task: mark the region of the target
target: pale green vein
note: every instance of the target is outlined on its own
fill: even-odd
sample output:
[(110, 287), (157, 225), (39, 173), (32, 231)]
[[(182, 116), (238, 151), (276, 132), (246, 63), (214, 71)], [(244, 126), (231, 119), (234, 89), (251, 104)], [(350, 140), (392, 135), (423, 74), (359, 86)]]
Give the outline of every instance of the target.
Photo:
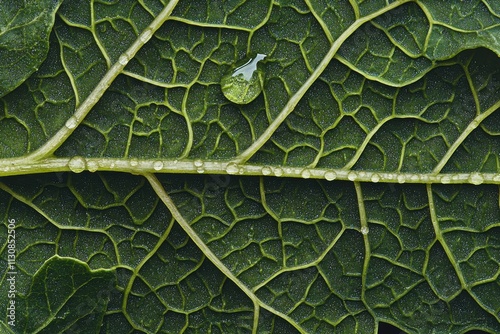
[(366, 278), (370, 260), (371, 254), (369, 241), (368, 236), (369, 230), (367, 218), (361, 184), (358, 182), (354, 182), (354, 186), (356, 191), (357, 201), (360, 219), (360, 223), (361, 227), (360, 230), (362, 234), (365, 248), (365, 252), (363, 268), (362, 279), (361, 294), (361, 298), (365, 304), (370, 314), (375, 318), (376, 317), (372, 310), (368, 306), (365, 301), (366, 285)]
[[(45, 289), (44, 294), (46, 302), (47, 307), (50, 313), (50, 315), (46, 318), (44, 322), (39, 324), (38, 328), (33, 332), (33, 334), (46, 332), (46, 327), (50, 324), (58, 321), (61, 317), (57, 315), (66, 307), (67, 307), (68, 303), (80, 289), (84, 288), (85, 285), (92, 284), (92, 281), (97, 277), (93, 277), (81, 286), (75, 287), (74, 282), (72, 287), (73, 291), (69, 294), (56, 310), (51, 308), (51, 303), (48, 297), (47, 288), (46, 283), (44, 286)], [(67, 259), (76, 262), (85, 267), (89, 274), (109, 273), (113, 273), (113, 269), (103, 269), (93, 270), (89, 267), (88, 263), (71, 257), (63, 257), (56, 254), (45, 261), (57, 258), (62, 260), (63, 259)], [(43, 278), (46, 279), (46, 276)], [(73, 277), (70, 278), (73, 280)], [(78, 310), (81, 311), (82, 309)]]
[(465, 140), (481, 123), (485, 119), (498, 109), (500, 108), (500, 101), (499, 101), (485, 111), (485, 112), (478, 115), (473, 119), (456, 140), (450, 147), (446, 153), (439, 162), (434, 169), (432, 173), (438, 174), (446, 164), (453, 155), (458, 148)]
[(360, 17), (360, 13), (359, 6), (357, 2), (358, 1), (353, 0), (349, 0), (350, 3), (352, 7), (356, 18), (358, 19)]
[(367, 235), (368, 231), (368, 225), (365, 207), (364, 204), (364, 200), (361, 186), (359, 182), (354, 182), (355, 189), (356, 191), (358, 208), (360, 217), (360, 225), (361, 231), (363, 235)]
[[(428, 184), (427, 183), (426, 188), (429, 204), (429, 211), (432, 224), (436, 237), (436, 238), (441, 245), (457, 276), (460, 282), (462, 289), (467, 291), (469, 295), (474, 298), (475, 294), (472, 292), (471, 287), (467, 282), (460, 267), (459, 268), (458, 262), (455, 258), (452, 251), (449, 247), (443, 235), (436, 212), (436, 208), (434, 204), (433, 194), (432, 189), (432, 185)], [(477, 305), (483, 309), (486, 312), (492, 315), (496, 320), (500, 322), (500, 315), (484, 306), (481, 302), (476, 299)]]
[[(276, 176), (286, 178), (321, 179), (330, 181), (337, 180), (348, 180), (353, 182), (394, 183), (431, 184), (435, 183), (450, 184), (500, 184), (500, 173), (412, 173), (390, 172), (362, 171), (339, 169), (317, 168), (312, 169), (297, 167), (267, 166), (249, 164), (239, 165), (229, 162), (225, 162), (205, 160), (173, 160), (165, 159), (143, 160), (136, 160), (108, 158), (90, 158), (74, 157), (72, 158), (50, 158), (41, 160), (24, 165), (12, 160), (5, 159), (0, 161), (0, 176), (26, 175), (50, 172), (72, 172), (79, 173), (85, 171), (95, 172), (102, 171), (121, 172), (135, 174), (149, 173), (190, 174), (211, 174), (232, 175), (236, 174), (250, 176)], [(73, 167), (75, 160), (79, 165), (79, 170)]]
[(156, 31), (165, 22), (172, 12), (179, 0), (171, 0), (168, 4), (162, 11), (140, 35), (138, 39), (120, 56), (118, 61), (111, 67), (87, 98), (76, 110), (74, 114), (66, 124), (71, 126), (64, 126), (51, 138), (43, 145), (35, 151), (23, 158), (19, 159), (17, 163), (25, 163), (30, 161), (37, 160), (50, 155), (69, 137), (103, 95), (114, 80), (122, 71), (127, 64), (129, 60), (133, 58), (143, 45), (145, 45)]
[(315, 81), (318, 79), (345, 41), (363, 24), (405, 3), (409, 2), (409, 0), (402, 0), (394, 2), (380, 10), (357, 20), (345, 31), (340, 36), (332, 45), (330, 49), (319, 65), (311, 75), (293, 96), (291, 97), (286, 105), (274, 120), (258, 139), (241, 154), (233, 160), (236, 163), (241, 163), (245, 162), (249, 159), (270, 139), (273, 134), (289, 115)]
[(107, 66), (110, 67), (111, 65), (111, 61), (109, 56), (105, 49), (104, 45), (101, 42), (96, 32), (97, 31), (96, 26), (95, 14), (94, 7), (94, 1), (90, 1), (91, 15), (91, 27), (90, 31), (98, 47), (102, 54), (105, 59)]
[(169, 20), (181, 22), (188, 25), (198, 27), (206, 28), (227, 29), (242, 31), (247, 32), (251, 32), (253, 28), (247, 28), (239, 26), (231, 25), (227, 25), (223, 23), (218, 24), (216, 23), (210, 23), (195, 21), (176, 16), (172, 16)]
[(270, 312), (279, 316), (295, 327), (301, 334), (303, 331), (297, 323), (287, 315), (276, 310), (262, 302), (244, 283), (239, 280), (211, 250), (193, 229), (179, 211), (177, 207), (165, 190), (163, 186), (154, 174), (144, 174), (154, 190), (165, 205), (169, 210), (174, 218), (185, 232), (204, 254), (223, 274), (240, 288), (252, 301), (254, 306), (253, 333), (257, 333), (258, 330), (259, 314), (260, 307), (266, 309)]
[(250, 53), (252, 50), (250, 48), (252, 38), (255, 32), (256, 32), (267, 23), (271, 15), (274, 3), (273, 1), (269, 1), (269, 4), (268, 9), (266, 15), (261, 21), (259, 24), (258, 24), (250, 31), (248, 41), (247, 49), (247, 53)]
[[(61, 62), (65, 72), (68, 77), (69, 81), (75, 97), (75, 103), (76, 105), (80, 104), (80, 98), (76, 84), (76, 81), (70, 70), (67, 65), (67, 61), (65, 61), (64, 52), (64, 50), (65, 44), (61, 42), (59, 44), (60, 48), (59, 53), (61, 58)], [(56, 36), (57, 34), (57, 29), (55, 32)]]
[(329, 42), (332, 43), (334, 42), (334, 39), (327, 25), (321, 17), (314, 9), (310, 1), (311, 0), (305, 0), (306, 4), (318, 23), (319, 23)]
[(45, 212), (36, 205), (34, 204), (32, 200), (26, 198), (20, 195), (3, 183), (0, 183), (0, 189), (11, 195), (14, 198), (32, 209), (49, 222), (60, 230), (77, 231), (81, 231), (93, 233), (102, 233), (111, 241), (115, 255), (117, 263), (122, 263), (121, 259), (117, 244), (115, 242), (111, 236), (106, 230), (98, 229), (90, 229), (86, 227), (74, 226), (70, 226), (59, 223), (53, 219)]
[[(130, 324), (134, 324), (136, 327), (136, 329), (143, 329), (141, 325), (136, 323), (125, 310), (127, 309), (128, 298), (131, 291), (136, 278), (138, 276), (141, 269), (151, 258), (152, 256), (156, 254), (159, 249), (163, 244), (168, 237), (173, 226), (173, 221), (172, 221), (157, 242), (155, 246), (151, 250), (140, 262), (132, 271), (132, 274), (124, 291), (124, 296), (122, 302), (122, 310), (124, 310), (123, 314)], [(164, 303), (163, 298), (158, 298), (163, 305), (167, 308), (169, 307)], [(154, 292), (154, 288), (150, 290)]]
[(281, 266), (286, 268), (286, 255), (285, 244), (283, 241), (283, 229), (282, 220), (276, 214), (269, 206), (267, 202), (266, 195), (265, 186), (263, 177), (261, 177), (259, 181), (259, 190), (261, 198), (261, 204), (265, 210), (267, 214), (269, 214), (272, 219), (277, 223), (279, 239), (282, 240), (281, 245), (282, 261)]
[(139, 74), (135, 73), (125, 70), (124, 70), (120, 73), (135, 79), (143, 82), (149, 84), (159, 87), (168, 88), (187, 88), (193, 85), (192, 84), (174, 83), (167, 83), (152, 79)]

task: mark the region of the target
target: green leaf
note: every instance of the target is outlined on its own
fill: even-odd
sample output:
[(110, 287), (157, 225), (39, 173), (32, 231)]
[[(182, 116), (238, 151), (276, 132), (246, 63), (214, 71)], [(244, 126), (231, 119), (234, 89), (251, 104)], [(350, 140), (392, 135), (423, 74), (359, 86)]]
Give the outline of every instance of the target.
[[(4, 275), (0, 278), (1, 332), (17, 333), (378, 333), (389, 324), (407, 333), (462, 333), (477, 329), (490, 333), (500, 332), (500, 52), (500, 7), (496, 1), (443, 2), (427, 1), (252, 1), (74, 1), (1, 5), (0, 39), (41, 48), (35, 54), (24, 49), (8, 56), (19, 60), (16, 70), (3, 71), (0, 120), (0, 254)], [(256, 84), (263, 91), (253, 99), (231, 95), (236, 104), (227, 99), (221, 88), (240, 60), (261, 53)]]
[(70, 258), (55, 257), (47, 260), (41, 268), (34, 275), (30, 290), (25, 299), (20, 301), (21, 309), (24, 309), (25, 317), (19, 317), (18, 322), (24, 332), (40, 332), (51, 333), (70, 332), (84, 328), (92, 332), (97, 332), (101, 325), (104, 312), (108, 307), (111, 294), (115, 287), (115, 276), (112, 272), (100, 270), (96, 271), (89, 271), (87, 265)]
[(14, 89), (24, 82), (32, 73), (36, 71), (45, 59), (49, 48), (49, 36), (53, 27), (55, 14), (63, 0), (30, 0), (26, 1), (16, 0), (0, 4), (0, 58), (3, 62), (0, 66), (0, 98)]

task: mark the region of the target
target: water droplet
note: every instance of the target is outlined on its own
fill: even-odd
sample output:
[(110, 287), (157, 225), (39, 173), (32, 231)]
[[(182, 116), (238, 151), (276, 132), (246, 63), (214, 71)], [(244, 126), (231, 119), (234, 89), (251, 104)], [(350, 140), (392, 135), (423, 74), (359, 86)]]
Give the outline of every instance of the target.
[(368, 226), (362, 226), (361, 228), (361, 232), (363, 235), (367, 235), (369, 233), (369, 229)]
[(398, 183), (402, 184), (406, 182), (406, 179), (404, 175), (398, 175), (397, 179), (398, 181)]
[(311, 174), (311, 172), (309, 170), (305, 169), (301, 172), (301, 174), (302, 178), (306, 179), (310, 178)]
[(474, 120), (470, 123), (469, 127), (473, 129), (477, 128), (479, 126), (480, 122), (478, 120)]
[(451, 179), (451, 177), (446, 175), (441, 177), (441, 182), (442, 184), (446, 184), (450, 183)]
[(244, 169), (245, 168), (241, 167), (238, 172), (240, 175), (243, 174), (244, 174)]
[(275, 168), (274, 171), (274, 175), (278, 177), (282, 176), (283, 175), (283, 171), (282, 169), (278, 167), (279, 168)]
[(73, 129), (77, 126), (78, 122), (76, 118), (77, 117), (72, 116), (66, 121), (65, 126), (69, 129)]
[(271, 168), (267, 167), (263, 167), (261, 171), (263, 175), (270, 175), (272, 171), (271, 172)]
[(336, 174), (335, 172), (331, 171), (327, 172), (326, 172), (324, 176), (326, 180), (331, 181), (335, 180), (337, 175)]
[(162, 169), (163, 169), (163, 162), (161, 161), (155, 161), (153, 164), (153, 166), (154, 170), (158, 171)]
[(71, 158), (68, 163), (68, 166), (71, 171), (75, 173), (80, 173), (84, 171), (86, 167), (86, 162), (84, 158), (78, 156), (74, 156), (76, 157)]
[(477, 173), (474, 173), (470, 175), (469, 180), (471, 183), (475, 185), (479, 185), (483, 183), (484, 181), (484, 177)]
[(410, 180), (414, 181), (418, 181), (420, 180), (420, 176), (416, 174), (414, 174), (410, 176)]
[(127, 64), (129, 60), (127, 56), (125, 55), (121, 55), (119, 58), (118, 62), (122, 65), (124, 66), (127, 65)]
[(239, 170), (239, 167), (234, 163), (229, 163), (226, 167), (226, 172), (229, 174), (237, 174)]
[(97, 171), (99, 166), (99, 165), (96, 161), (92, 161), (92, 160), (87, 162), (87, 168), (91, 173), (92, 171), (92, 173)]
[(202, 160), (195, 160), (194, 162), (194, 166), (197, 167), (202, 167), (204, 163), (203, 162)]
[(197, 170), (197, 172), (201, 174), (205, 172), (204, 168), (202, 167), (198, 167)]
[(138, 166), (138, 162), (139, 163), (137, 159), (131, 159), (129, 162), (130, 166), (134, 167)]
[(257, 67), (257, 63), (267, 56), (263, 54), (258, 54), (255, 56), (244, 60), (235, 66), (238, 66), (222, 77), (221, 82), (221, 88), (225, 97), (232, 102), (238, 104), (247, 104), (254, 100), (262, 91), (262, 72)]
[(500, 182), (500, 174), (498, 175), (496, 175), (493, 179), (493, 181), (498, 182)]
[(357, 176), (355, 172), (349, 172), (347, 176), (350, 181), (355, 181), (357, 178)]
[(377, 174), (373, 174), (370, 179), (371, 179), (372, 182), (376, 183), (380, 181), (380, 176)]
[(140, 35), (140, 39), (143, 43), (147, 43), (151, 37), (152, 36), (152, 32), (151, 29), (147, 29)]

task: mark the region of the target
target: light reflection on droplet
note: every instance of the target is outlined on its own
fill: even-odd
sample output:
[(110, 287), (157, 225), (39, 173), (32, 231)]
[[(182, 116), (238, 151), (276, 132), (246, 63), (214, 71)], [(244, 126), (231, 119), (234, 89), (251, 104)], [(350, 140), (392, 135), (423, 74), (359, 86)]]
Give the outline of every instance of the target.
[(68, 166), (71, 171), (75, 173), (80, 173), (84, 171), (86, 167), (86, 162), (84, 158), (78, 156), (74, 156), (76, 157), (71, 158), (68, 163)]
[(324, 176), (326, 180), (331, 181), (335, 180), (337, 175), (336, 174), (336, 173), (332, 171), (327, 171), (329, 172), (326, 172)]
[(161, 161), (155, 161), (153, 164), (153, 166), (154, 170), (159, 171), (163, 169), (163, 162)]

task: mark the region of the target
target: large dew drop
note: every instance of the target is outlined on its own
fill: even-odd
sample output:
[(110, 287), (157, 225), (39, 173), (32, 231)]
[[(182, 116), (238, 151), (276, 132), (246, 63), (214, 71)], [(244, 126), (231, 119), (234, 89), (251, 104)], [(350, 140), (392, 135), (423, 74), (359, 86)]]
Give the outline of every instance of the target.
[(258, 54), (254, 57), (252, 57), (247, 60), (241, 65), (237, 67), (221, 78), (221, 89), (226, 98), (232, 102), (238, 104), (247, 104), (254, 100), (262, 91), (262, 72), (257, 67), (257, 63), (267, 56), (263, 54)]
[(71, 158), (68, 163), (68, 166), (71, 171), (75, 173), (80, 173), (84, 171), (86, 167), (86, 160), (83, 158), (79, 156), (74, 156), (76, 157)]

